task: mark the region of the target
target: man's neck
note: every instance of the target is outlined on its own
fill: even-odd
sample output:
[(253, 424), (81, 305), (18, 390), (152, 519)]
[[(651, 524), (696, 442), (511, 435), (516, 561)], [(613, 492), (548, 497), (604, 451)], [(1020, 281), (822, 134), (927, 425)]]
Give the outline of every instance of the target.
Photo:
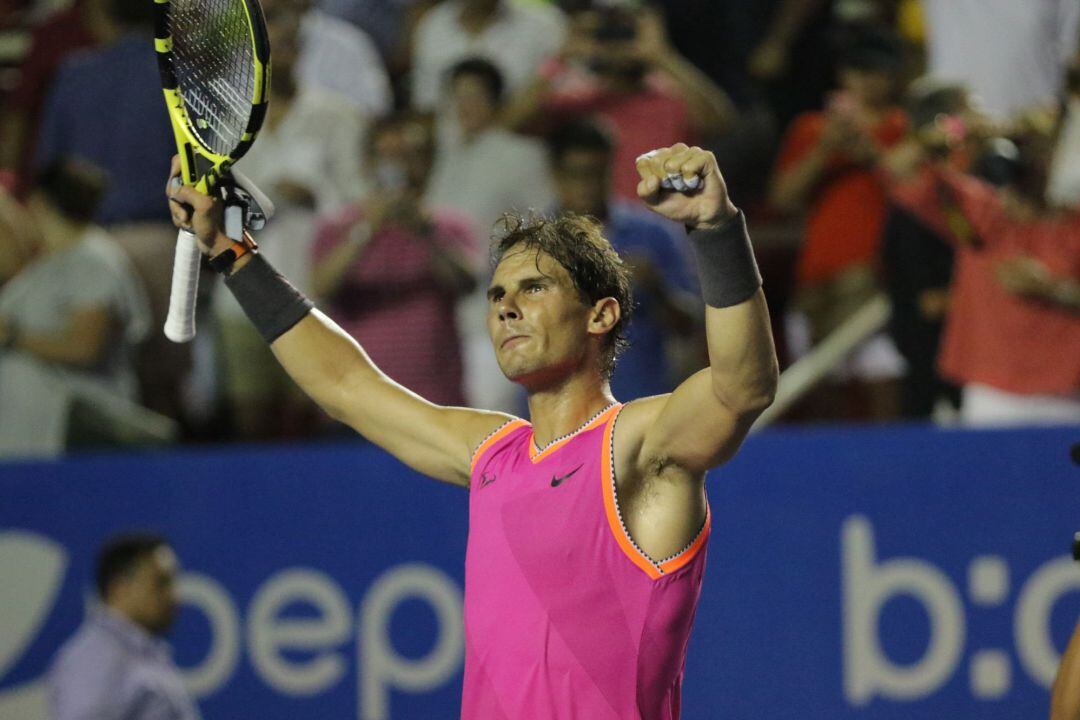
[(106, 622), (119, 629), (129, 637), (136, 638), (142, 641), (152, 640), (156, 638), (155, 634), (132, 618), (128, 612), (121, 608), (104, 602), (99, 608), (103, 618), (107, 618)]
[(615, 401), (611, 393), (609, 383), (596, 373), (575, 375), (556, 385), (539, 390), (531, 391), (528, 398), (530, 416), (535, 440), (539, 447), (544, 447), (559, 438), (575, 431)]

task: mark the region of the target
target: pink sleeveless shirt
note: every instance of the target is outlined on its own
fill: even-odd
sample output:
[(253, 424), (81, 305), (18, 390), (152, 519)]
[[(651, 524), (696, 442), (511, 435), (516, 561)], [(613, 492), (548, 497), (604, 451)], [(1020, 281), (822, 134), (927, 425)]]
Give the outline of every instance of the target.
[(529, 422), (514, 419), (492, 434), (477, 450), (472, 463), (465, 593), (466, 650), (462, 720), (677, 720), (687, 644), (703, 578), (710, 515), (696, 539), (677, 556), (657, 563), (638, 550), (621, 523), (615, 491), (612, 437), (620, 406), (615, 404), (571, 435), (538, 450)]

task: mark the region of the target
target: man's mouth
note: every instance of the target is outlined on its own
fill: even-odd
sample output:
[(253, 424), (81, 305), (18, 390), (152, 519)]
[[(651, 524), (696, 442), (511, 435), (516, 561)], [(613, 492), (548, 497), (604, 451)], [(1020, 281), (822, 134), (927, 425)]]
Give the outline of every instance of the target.
[(505, 339), (501, 344), (500, 348), (505, 348), (517, 341), (527, 339), (528, 336), (524, 335), (513, 335)]

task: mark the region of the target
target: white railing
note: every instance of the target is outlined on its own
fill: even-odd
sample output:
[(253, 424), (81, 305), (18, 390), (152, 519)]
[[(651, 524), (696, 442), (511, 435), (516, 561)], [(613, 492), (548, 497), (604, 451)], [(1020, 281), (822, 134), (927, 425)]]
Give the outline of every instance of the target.
[(856, 312), (808, 353), (782, 372), (774, 402), (758, 419), (750, 432), (759, 431), (779, 418), (806, 394), (825, 378), (859, 346), (886, 326), (891, 316), (891, 303), (884, 294), (879, 294), (869, 300)]

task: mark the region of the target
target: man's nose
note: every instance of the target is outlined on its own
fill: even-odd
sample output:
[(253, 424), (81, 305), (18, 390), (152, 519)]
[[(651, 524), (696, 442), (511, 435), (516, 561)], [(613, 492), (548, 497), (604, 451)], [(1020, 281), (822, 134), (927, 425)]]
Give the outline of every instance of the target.
[(517, 308), (514, 296), (507, 291), (502, 297), (498, 305), (498, 315), (500, 321), (513, 320), (520, 319), (521, 316), (519, 308)]

